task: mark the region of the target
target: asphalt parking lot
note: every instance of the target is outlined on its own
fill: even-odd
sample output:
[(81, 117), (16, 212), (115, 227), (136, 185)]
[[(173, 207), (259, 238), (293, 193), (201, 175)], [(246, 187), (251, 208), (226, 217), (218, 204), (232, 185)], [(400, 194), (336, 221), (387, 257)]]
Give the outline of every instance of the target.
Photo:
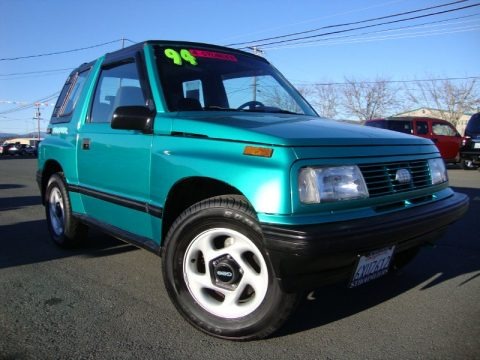
[(214, 339), (194, 329), (183, 320), (168, 299), (161, 276), (161, 258), (93, 231), (85, 245), (78, 249), (68, 251), (57, 248), (50, 242), (35, 180), (36, 159), (6, 158), (0, 160), (0, 359), (294, 359), (480, 359), (480, 172), (449, 168), (450, 183), (457, 191), (467, 193), (471, 201), (469, 212), (462, 220), (454, 224), (435, 247), (424, 248), (416, 259), (398, 274), (390, 275), (353, 290), (338, 285), (317, 289), (309, 299), (305, 299), (293, 317), (278, 334), (263, 341), (238, 343)]

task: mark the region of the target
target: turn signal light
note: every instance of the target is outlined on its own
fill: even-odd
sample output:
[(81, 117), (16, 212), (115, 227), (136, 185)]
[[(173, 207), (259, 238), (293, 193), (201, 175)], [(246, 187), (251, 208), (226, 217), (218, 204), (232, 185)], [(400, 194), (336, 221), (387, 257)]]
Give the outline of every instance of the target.
[(243, 153), (245, 155), (255, 156), (264, 157), (270, 158), (271, 157), (273, 153), (273, 149), (271, 148), (267, 148), (250, 146), (246, 146)]

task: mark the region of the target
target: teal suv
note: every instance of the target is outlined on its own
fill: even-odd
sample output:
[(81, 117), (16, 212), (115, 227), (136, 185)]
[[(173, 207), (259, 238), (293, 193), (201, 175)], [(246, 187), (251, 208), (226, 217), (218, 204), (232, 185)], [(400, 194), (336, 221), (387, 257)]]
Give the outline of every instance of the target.
[(174, 305), (187, 321), (208, 334), (222, 338), (244, 340), (266, 337), (278, 329), (294, 309), (302, 292), (328, 283), (344, 281), (350, 288), (363, 284), (407, 263), (423, 244), (432, 242), (441, 237), (448, 225), (461, 217), (468, 208), (468, 197), (450, 190), (444, 163), (436, 147), (430, 140), (380, 129), (344, 124), (318, 117), (315, 111), (274, 67), (261, 57), (228, 48), (198, 43), (163, 41), (148, 41), (103, 56), (95, 61), (81, 65), (70, 74), (61, 92), (48, 127), (49, 136), (40, 144), (37, 178), (45, 207), (48, 228), (54, 242), (62, 246), (76, 245), (87, 235), (88, 227), (96, 227), (111, 235), (161, 255), (165, 286)]

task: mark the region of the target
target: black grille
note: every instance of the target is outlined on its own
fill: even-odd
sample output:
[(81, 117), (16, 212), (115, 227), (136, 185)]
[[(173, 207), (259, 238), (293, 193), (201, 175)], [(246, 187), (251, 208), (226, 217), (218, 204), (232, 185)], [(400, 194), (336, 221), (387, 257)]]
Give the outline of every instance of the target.
[[(432, 185), (428, 163), (426, 160), (414, 161), (368, 165), (363, 165), (359, 166), (361, 170), (369, 192), (370, 197), (375, 197), (424, 188)], [(409, 171), (411, 175), (411, 181), (407, 183), (402, 183), (396, 180), (397, 171), (401, 169), (405, 169)]]

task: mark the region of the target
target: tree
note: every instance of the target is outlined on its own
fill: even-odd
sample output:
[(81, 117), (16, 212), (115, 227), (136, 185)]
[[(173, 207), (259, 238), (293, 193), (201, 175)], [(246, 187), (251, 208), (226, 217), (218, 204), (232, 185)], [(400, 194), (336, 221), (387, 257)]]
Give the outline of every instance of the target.
[(334, 118), (338, 114), (339, 102), (339, 94), (338, 90), (336, 86), (332, 84), (327, 83), (325, 84), (317, 84), (313, 86), (311, 91), (312, 103), (318, 112), (320, 116), (328, 118)]
[(284, 89), (277, 87), (273, 87), (262, 87), (261, 91), (261, 96), (259, 99), (267, 103), (271, 106), (275, 106), (280, 109), (290, 111), (294, 113), (301, 113), (302, 110), (299, 107), (297, 103)]
[(409, 99), (414, 106), (433, 108), (437, 111), (439, 117), (450, 122), (456, 127), (462, 115), (469, 112), (476, 112), (480, 104), (480, 92), (478, 79), (467, 79), (463, 81), (441, 80), (417, 81), (406, 90)]
[(375, 118), (384, 117), (398, 104), (397, 97), (396, 97), (398, 89), (394, 88), (386, 79), (378, 78), (374, 81), (361, 81), (351, 78), (345, 78), (345, 83), (342, 90), (343, 99), (342, 104), (347, 114), (354, 116), (363, 121)]

